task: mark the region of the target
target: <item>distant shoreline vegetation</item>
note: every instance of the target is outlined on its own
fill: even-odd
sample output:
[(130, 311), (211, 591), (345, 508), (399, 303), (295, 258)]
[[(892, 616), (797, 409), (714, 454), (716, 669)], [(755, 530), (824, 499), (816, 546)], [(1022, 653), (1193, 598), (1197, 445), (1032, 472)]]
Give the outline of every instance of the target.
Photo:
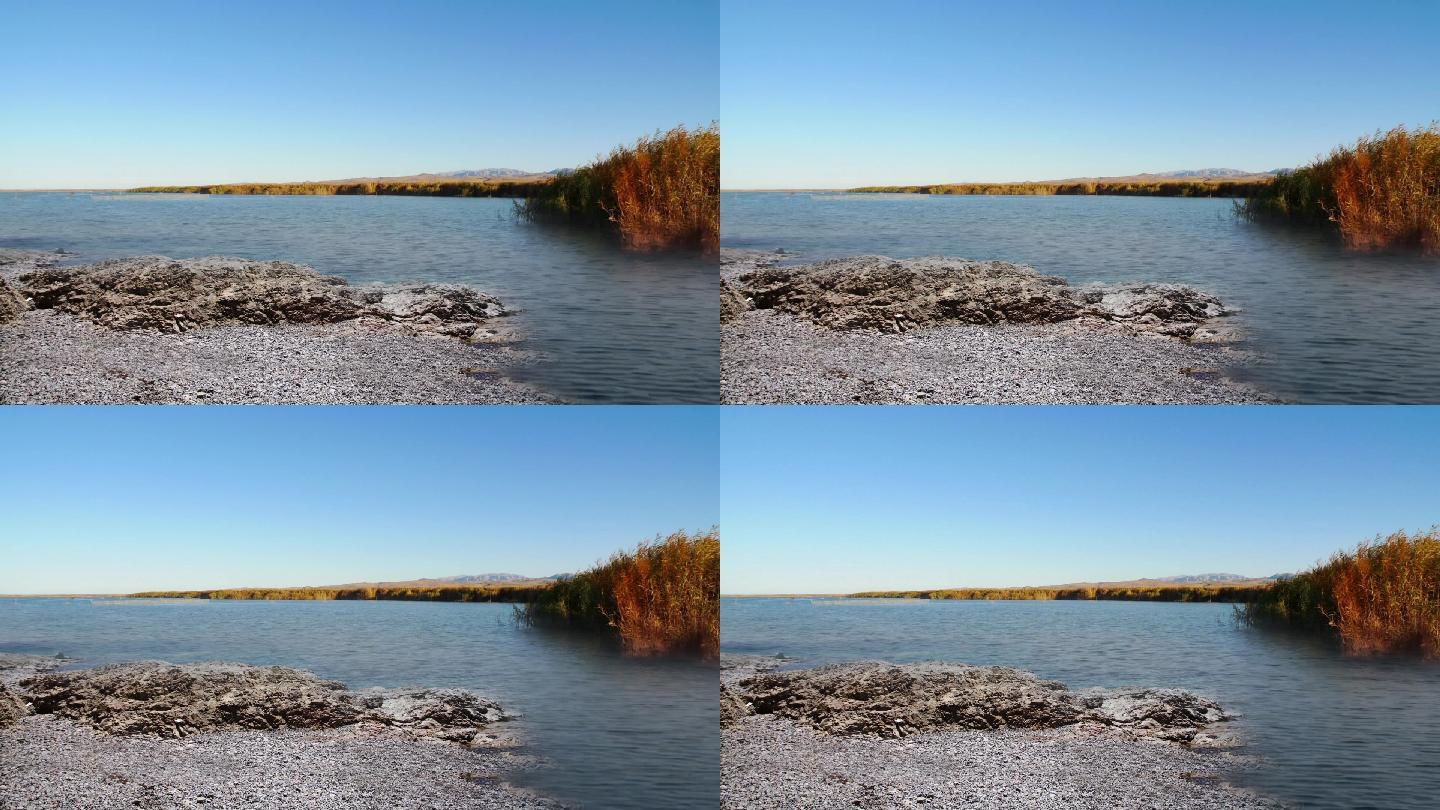
[(615, 231), (629, 249), (644, 250), (688, 248), (710, 253), (718, 252), (720, 220), (719, 193), (720, 135), (717, 123), (691, 130), (682, 126), (638, 139), (633, 146), (616, 148), (610, 155), (561, 175), (537, 188), (519, 204), (519, 214), (528, 221), (570, 224)]
[(1170, 197), (1247, 197), (1267, 185), (1269, 180), (1203, 180), (1193, 181), (1117, 182), (1098, 180), (1068, 182), (968, 183), (901, 186), (872, 186), (849, 189), (849, 193), (888, 193), (944, 195), (1020, 195), (1024, 196), (1079, 195), (1157, 196)]
[(534, 181), (526, 182), (477, 180), (471, 181), (401, 182), (383, 181), (274, 183), (217, 184), (182, 186), (153, 186), (128, 189), (133, 193), (202, 194), (219, 195), (297, 195), (301, 196), (370, 195), (469, 197), (524, 197), (549, 181)]
[(1186, 602), (1247, 602), (1255, 600), (1266, 585), (1253, 585), (1097, 587), (1068, 587), (1054, 588), (1036, 587), (939, 589), (912, 591), (878, 591), (849, 594), (849, 598), (875, 598), (953, 600), (1016, 600), (1037, 601), (1060, 600), (1108, 600), (1131, 601)]
[(180, 591), (152, 591), (129, 594), (133, 598), (236, 600), (286, 600), (319, 601), (342, 600), (473, 602), (524, 602), (535, 598), (545, 585), (495, 586), (418, 586), (412, 587), (366, 586), (351, 587), (245, 588)]

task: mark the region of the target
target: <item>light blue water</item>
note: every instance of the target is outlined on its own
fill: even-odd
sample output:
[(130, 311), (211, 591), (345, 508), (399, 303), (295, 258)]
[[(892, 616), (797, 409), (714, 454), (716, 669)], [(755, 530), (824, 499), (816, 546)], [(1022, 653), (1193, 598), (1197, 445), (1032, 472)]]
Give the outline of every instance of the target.
[(88, 599), (0, 599), (0, 651), (68, 655), (85, 665), (148, 659), (182, 662), (217, 660), (305, 668), (354, 688), (414, 686), (467, 688), (498, 701), (506, 710), (524, 715), (517, 725), (537, 753), (556, 766), (522, 776), (522, 781), (587, 808), (714, 807), (719, 796), (717, 670), (713, 664), (627, 657), (594, 636), (526, 628), (513, 623), (511, 605), (390, 602), (171, 601)]
[(1244, 311), (1244, 324), (1253, 344), (1270, 362), (1242, 375), (1290, 401), (1340, 403), (1440, 403), (1440, 262), (1411, 255), (1368, 255), (1348, 251), (1326, 234), (1248, 223), (1235, 218), (1231, 200), (1095, 196), (1011, 197), (733, 192), (722, 194), (722, 246), (794, 251), (800, 261), (871, 253), (899, 258), (939, 255), (1020, 262), (1076, 282), (1133, 280), (1184, 283), (1215, 294)]
[(373, 196), (325, 197), (0, 193), (0, 247), (73, 251), (79, 261), (147, 254), (187, 257), (218, 255), (302, 263), (355, 282), (431, 281), (469, 284), (499, 297), (509, 307), (522, 310), (521, 322), (532, 346), (551, 358), (538, 368), (522, 372), (526, 378), (571, 401), (622, 403), (712, 403), (718, 401), (718, 260), (678, 254), (640, 254), (621, 250), (611, 241), (585, 232), (516, 222), (512, 200)]
[(1133, 685), (1191, 689), (1242, 715), (1243, 730), (1268, 766), (1238, 779), (1299, 808), (1434, 808), (1440, 786), (1440, 665), (1411, 659), (1346, 657), (1332, 644), (1313, 637), (1238, 627), (1230, 605), (1165, 603), (872, 600), (751, 598), (722, 600), (722, 651), (786, 655), (811, 663), (873, 659), (901, 662), (940, 660), (1024, 668), (1075, 687)]

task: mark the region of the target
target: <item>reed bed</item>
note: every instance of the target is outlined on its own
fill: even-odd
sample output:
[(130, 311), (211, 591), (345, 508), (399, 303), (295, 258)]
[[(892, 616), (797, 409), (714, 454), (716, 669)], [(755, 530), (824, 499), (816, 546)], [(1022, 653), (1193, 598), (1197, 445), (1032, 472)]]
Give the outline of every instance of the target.
[(1267, 180), (1216, 180), (1208, 181), (1107, 182), (1103, 181), (1087, 181), (1052, 183), (975, 183), (904, 186), (874, 186), (849, 189), (853, 193), (892, 193), (946, 195), (1020, 195), (1024, 196), (1077, 195), (1157, 196), (1172, 197), (1247, 197), (1267, 185)]
[(232, 195), (298, 195), (302, 196), (367, 195), (470, 197), (523, 197), (546, 185), (545, 181), (518, 182), (510, 181), (450, 181), (416, 182), (363, 181), (340, 183), (222, 184), (182, 186), (154, 186), (129, 189), (133, 193), (166, 193)]
[(1251, 220), (1292, 222), (1309, 225), (1322, 224), (1336, 229), (1349, 247), (1359, 250), (1416, 249), (1427, 255), (1440, 255), (1440, 124), (1410, 129), (1402, 126), (1359, 139), (1354, 145), (1338, 147), (1327, 157), (1280, 176), (1240, 206), (1240, 213)]
[(881, 591), (850, 594), (856, 598), (889, 598), (955, 600), (1098, 600), (1188, 602), (1247, 602), (1257, 597), (1264, 587), (1260, 585), (1217, 585), (1213, 586), (1163, 586), (1050, 588), (1036, 587), (947, 589), (912, 591)]
[(1440, 659), (1440, 532), (1435, 528), (1411, 535), (1403, 531), (1359, 544), (1353, 552), (1339, 551), (1328, 561), (1266, 589), (1261, 598), (1243, 607), (1240, 617), (1250, 623), (1279, 623), (1308, 628), (1328, 629), (1338, 634), (1347, 651), (1358, 654), (1409, 653)]
[(706, 127), (691, 130), (682, 126), (640, 138), (633, 146), (617, 148), (606, 156), (539, 187), (519, 205), (520, 216), (531, 221), (562, 223), (613, 230), (628, 248), (639, 250), (686, 248), (711, 253), (719, 251), (719, 199), (720, 136), (717, 123)]
[(550, 622), (585, 628), (609, 628), (617, 633), (627, 652), (640, 655), (687, 654), (713, 658), (718, 655), (720, 546), (718, 528), (690, 535), (682, 531), (638, 545), (634, 552), (617, 552), (609, 560), (543, 589), (520, 610), (521, 617), (529, 623)]
[(155, 591), (130, 594), (136, 598), (200, 599), (229, 600), (379, 600), (469, 602), (524, 602), (534, 598), (545, 586), (537, 585), (513, 586), (368, 586), (333, 588), (323, 587), (279, 588), (247, 588), (181, 591)]

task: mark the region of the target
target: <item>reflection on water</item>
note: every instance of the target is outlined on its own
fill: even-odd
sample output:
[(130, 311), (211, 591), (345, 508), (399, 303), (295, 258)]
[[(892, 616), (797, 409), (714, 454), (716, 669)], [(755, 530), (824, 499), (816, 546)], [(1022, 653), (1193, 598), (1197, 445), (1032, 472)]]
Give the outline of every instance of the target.
[(543, 352), (550, 360), (525, 374), (531, 380), (569, 400), (584, 402), (718, 402), (718, 260), (687, 254), (642, 254), (620, 250), (613, 241), (588, 232), (518, 223), (509, 199), (336, 196), (324, 197), (0, 193), (0, 247), (72, 251), (77, 262), (147, 253), (181, 257), (221, 255), (302, 263), (356, 282), (428, 281), (472, 284), (519, 310), (530, 346)]
[(1369, 255), (1348, 251), (1325, 232), (1250, 224), (1234, 217), (1232, 200), (1122, 197), (1018, 197), (741, 193), (722, 194), (722, 244), (729, 247), (784, 249), (806, 259), (875, 253), (898, 258), (938, 255), (1017, 261), (1075, 282), (1135, 280), (1184, 283), (1218, 294), (1231, 306), (1241, 308), (1251, 342), (1271, 361), (1250, 373), (1257, 384), (1291, 401), (1346, 403), (1440, 403), (1440, 319), (1432, 316), (1440, 302), (1440, 261), (1409, 255)]
[(498, 701), (506, 710), (523, 715), (517, 727), (536, 752), (556, 765), (518, 778), (550, 794), (596, 808), (713, 807), (719, 792), (717, 670), (713, 664), (621, 656), (613, 643), (593, 635), (517, 626), (511, 605), (386, 602), (268, 602), (191, 600), (192, 610), (174, 610), (174, 603), (143, 600), (0, 599), (0, 652), (63, 653), (87, 665), (149, 658), (179, 662), (218, 660), (305, 668), (354, 688), (413, 686), (468, 688)]
[(727, 652), (782, 654), (810, 662), (874, 659), (902, 662), (944, 660), (1024, 668), (1073, 686), (1145, 686), (1185, 688), (1210, 696), (1242, 717), (1243, 730), (1268, 766), (1239, 777), (1260, 790), (1304, 808), (1429, 808), (1440, 786), (1440, 665), (1401, 658), (1345, 657), (1334, 643), (1312, 635), (1250, 629), (1236, 624), (1232, 605), (1204, 604), (1059, 601), (898, 601), (778, 599), (722, 599), (722, 649)]

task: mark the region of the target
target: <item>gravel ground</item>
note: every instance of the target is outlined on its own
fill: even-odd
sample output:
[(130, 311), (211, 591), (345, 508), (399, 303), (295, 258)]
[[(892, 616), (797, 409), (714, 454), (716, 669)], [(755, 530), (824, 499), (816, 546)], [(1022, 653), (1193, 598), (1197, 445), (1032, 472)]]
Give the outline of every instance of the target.
[(178, 740), (144, 736), (114, 737), (55, 716), (30, 716), (18, 725), (0, 730), (0, 809), (9, 810), (97, 808), (346, 808), (385, 810), (396, 808), (540, 808), (560, 805), (507, 786), (499, 775), (528, 765), (524, 756), (512, 752), (468, 749), (451, 743), (417, 741), (359, 734), (345, 729), (321, 731), (247, 731), (198, 734)]
[(872, 737), (833, 737), (774, 716), (754, 716), (722, 731), (722, 807), (758, 810), (805, 808), (1062, 808), (1105, 810), (1112, 808), (1272, 808), (1278, 805), (1228, 786), (1221, 778), (1222, 770), (1240, 764), (1234, 755), (1188, 749), (1178, 744), (1117, 739), (1091, 729), (1075, 728), (1035, 731), (973, 731), (925, 733), (897, 740)]
[[(1258, 767), (1258, 762), (1233, 748), (1193, 748), (1171, 742), (1137, 739), (1089, 724), (1042, 730), (977, 730), (924, 732), (893, 740), (870, 735), (834, 736), (774, 715), (735, 716), (733, 724), (721, 728), (722, 808), (793, 810), (797, 808), (1072, 808), (1083, 810), (1121, 808), (1244, 810), (1282, 807), (1278, 803), (1229, 785), (1224, 776), (1237, 769)], [(723, 655), (721, 684), (732, 691), (744, 678), (796, 662), (767, 657)]]
[(0, 326), (0, 404), (39, 404), (209, 403), (214, 404), (513, 404), (553, 402), (554, 398), (503, 377), (504, 371), (535, 362), (525, 352), (506, 346), (472, 345), (447, 337), (384, 334), (348, 324), (316, 326), (230, 326), (201, 329), (177, 335), (145, 331), (114, 331), (64, 313), (38, 309)]
[[(1275, 398), (1224, 378), (1223, 370), (1259, 361), (1242, 350), (1223, 345), (1190, 343), (1169, 337), (1136, 333), (1124, 326), (1090, 319), (1035, 325), (933, 325), (897, 334), (832, 330), (775, 310), (750, 310), (721, 324), (722, 403), (729, 404), (965, 404), (1240, 404), (1273, 402)], [(724, 251), (721, 276), (733, 283), (741, 274), (790, 258), (786, 255), (752, 251)]]
[[(558, 402), (554, 396), (506, 377), (507, 372), (537, 363), (537, 355), (512, 342), (470, 343), (446, 336), (409, 333), (362, 320), (331, 324), (239, 325), (210, 326), (178, 334), (148, 330), (114, 330), (53, 309), (32, 309), (11, 320), (0, 319), (0, 404), (127, 404), (131, 403), (220, 404), (521, 404)], [(12, 279), (31, 270), (53, 267), (64, 258), (61, 254), (0, 249), (0, 275)]]

